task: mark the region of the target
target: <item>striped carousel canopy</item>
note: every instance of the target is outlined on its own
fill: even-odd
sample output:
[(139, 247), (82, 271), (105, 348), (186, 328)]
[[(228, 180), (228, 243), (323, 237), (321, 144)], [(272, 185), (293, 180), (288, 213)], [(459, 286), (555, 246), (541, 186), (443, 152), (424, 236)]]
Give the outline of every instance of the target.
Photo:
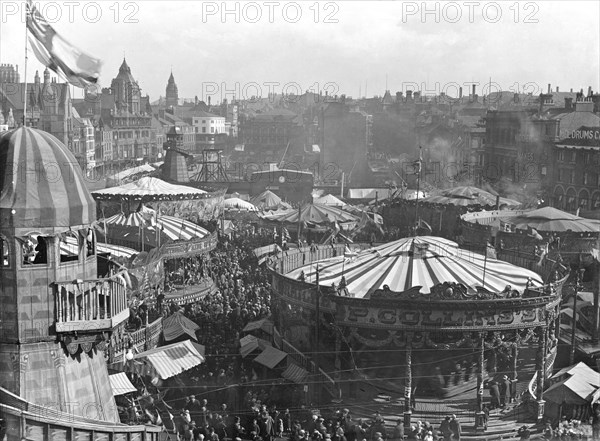
[[(421, 199), (425, 203), (462, 206), (492, 206), (496, 205), (497, 196), (491, 193), (473, 186), (462, 186), (444, 190), (437, 194)], [(500, 205), (505, 205), (509, 207), (516, 207), (522, 205), (517, 201), (501, 197), (499, 201)]]
[(27, 127), (15, 129), (0, 134), (0, 226), (15, 228), (64, 228), (91, 224), (95, 219), (95, 203), (86, 187), (78, 162), (72, 153), (56, 138), (47, 132)]
[[(487, 258), (487, 263), (483, 255), (460, 249), (456, 243), (439, 237), (423, 236), (417, 237), (405, 238), (363, 251), (351, 258), (344, 256), (318, 261), (320, 285), (329, 286), (333, 283), (338, 286), (343, 274), (350, 295), (360, 298), (369, 298), (374, 291), (387, 285), (391, 291), (402, 292), (415, 287), (421, 287), (420, 292), (425, 295), (430, 293), (431, 287), (444, 282), (463, 283), (471, 293), (476, 293), (476, 287), (482, 287), (493, 292), (502, 292), (508, 284), (514, 289), (523, 292), (530, 277), (534, 286), (542, 286), (542, 281), (539, 275), (533, 272), (496, 259)], [(317, 261), (289, 272), (286, 276), (298, 280), (304, 271), (305, 281), (316, 281)], [(484, 286), (482, 283), (484, 264), (486, 269)]]
[[(96, 247), (98, 253), (107, 253), (114, 257), (121, 257), (129, 259), (133, 256), (138, 254), (138, 251), (130, 248), (118, 245), (101, 243), (97, 242)], [(77, 239), (74, 237), (67, 236), (60, 240), (60, 254), (67, 256), (75, 256), (79, 255), (79, 245)]]
[(351, 222), (358, 222), (361, 218), (351, 213), (343, 210), (339, 208), (325, 205), (315, 204), (306, 204), (300, 210), (300, 214), (298, 209), (291, 209), (279, 211), (263, 215), (263, 219), (270, 221), (284, 223), (290, 223), (305, 222), (315, 224), (328, 224), (335, 221), (340, 223)]
[[(123, 214), (118, 214), (108, 218), (104, 221), (98, 221), (101, 228), (106, 221), (108, 237), (111, 237), (111, 225), (123, 227), (141, 228), (150, 232), (149, 236), (155, 235), (157, 226), (162, 233), (167, 236), (169, 240), (188, 240), (207, 237), (211, 234), (207, 230), (189, 221), (169, 216), (155, 216), (147, 209), (144, 211), (132, 213), (127, 216)], [(122, 229), (117, 229), (118, 234), (122, 234)]]

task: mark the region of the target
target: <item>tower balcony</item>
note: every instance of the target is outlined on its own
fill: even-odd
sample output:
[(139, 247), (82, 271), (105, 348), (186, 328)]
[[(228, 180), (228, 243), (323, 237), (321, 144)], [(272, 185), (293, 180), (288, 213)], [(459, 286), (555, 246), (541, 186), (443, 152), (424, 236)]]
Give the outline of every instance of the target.
[(78, 280), (58, 282), (54, 282), (55, 304), (55, 313), (56, 317), (55, 328), (57, 333), (92, 332), (109, 331), (129, 318), (129, 311), (126, 292), (126, 283), (123, 277), (119, 275), (115, 275), (109, 278), (86, 280)]

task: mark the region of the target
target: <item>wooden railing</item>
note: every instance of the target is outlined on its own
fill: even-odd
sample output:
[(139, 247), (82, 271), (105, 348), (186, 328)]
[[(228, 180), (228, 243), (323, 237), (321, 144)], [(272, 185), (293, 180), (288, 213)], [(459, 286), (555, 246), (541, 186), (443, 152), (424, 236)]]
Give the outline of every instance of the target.
[(130, 339), (124, 338), (114, 345), (109, 362), (110, 363), (121, 362), (128, 345), (129, 341), (132, 341), (136, 353), (142, 352), (156, 347), (158, 343), (162, 329), (162, 317), (160, 317), (146, 326), (130, 334)]
[(7, 429), (6, 437), (2, 441), (43, 440), (57, 440), (122, 441), (158, 441), (164, 439), (162, 427), (147, 425), (127, 425), (120, 423), (103, 422), (69, 413), (63, 412), (50, 407), (42, 406), (31, 403), (5, 389), (0, 388), (0, 418), (5, 421)]
[(56, 328), (56, 332), (80, 332), (110, 330), (129, 317), (129, 311), (126, 292), (126, 283), (122, 276), (116, 275), (109, 278), (101, 279), (54, 282)]

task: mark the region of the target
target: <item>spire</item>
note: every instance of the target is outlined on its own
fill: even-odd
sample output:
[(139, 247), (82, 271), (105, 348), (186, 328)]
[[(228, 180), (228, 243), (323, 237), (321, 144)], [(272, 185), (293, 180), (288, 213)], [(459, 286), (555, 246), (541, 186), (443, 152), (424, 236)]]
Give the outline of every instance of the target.
[(122, 72), (129, 73), (131, 72), (130, 68), (127, 63), (125, 57), (126, 56), (124, 56), (122, 64), (119, 69), (120, 74)]
[(44, 76), (44, 84), (46, 84), (50, 83), (50, 72), (48, 68), (46, 67), (43, 74)]

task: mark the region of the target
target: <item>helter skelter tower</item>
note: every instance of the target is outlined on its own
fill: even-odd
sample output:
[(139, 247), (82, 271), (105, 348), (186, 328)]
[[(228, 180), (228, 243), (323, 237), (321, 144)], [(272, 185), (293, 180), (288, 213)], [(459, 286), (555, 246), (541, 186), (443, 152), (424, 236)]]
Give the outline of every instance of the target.
[[(2, 403), (12, 394), (22, 400), (45, 409), (93, 419), (100, 424), (118, 425), (119, 418), (109, 380), (104, 352), (112, 333), (122, 325), (129, 315), (124, 278), (118, 275), (102, 279), (97, 279), (97, 261), (94, 232), (92, 226), (96, 216), (96, 205), (86, 187), (76, 159), (68, 149), (52, 135), (36, 129), (22, 127), (0, 134), (0, 388)], [(8, 422), (8, 439), (24, 439), (26, 419), (8, 420), (17, 417), (9, 412), (2, 415)], [(68, 236), (79, 244), (79, 255), (67, 257), (60, 253), (60, 244)], [(48, 426), (40, 431), (55, 430)]]

